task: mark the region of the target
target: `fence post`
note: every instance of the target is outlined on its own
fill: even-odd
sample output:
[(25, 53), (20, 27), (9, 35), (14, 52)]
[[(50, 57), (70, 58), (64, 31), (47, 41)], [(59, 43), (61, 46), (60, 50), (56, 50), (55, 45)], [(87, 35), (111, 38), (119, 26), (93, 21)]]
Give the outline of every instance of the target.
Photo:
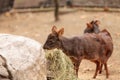
[(59, 19), (59, 4), (58, 0), (54, 0), (55, 8), (54, 12), (55, 20), (56, 21), (60, 20)]

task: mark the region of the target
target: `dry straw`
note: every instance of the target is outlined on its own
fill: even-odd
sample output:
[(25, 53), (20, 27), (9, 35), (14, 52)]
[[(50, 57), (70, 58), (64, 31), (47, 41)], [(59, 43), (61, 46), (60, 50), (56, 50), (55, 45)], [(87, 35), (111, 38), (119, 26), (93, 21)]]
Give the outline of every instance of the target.
[(48, 74), (49, 80), (78, 80), (75, 74), (75, 71), (74, 71), (72, 63), (70, 59), (60, 50), (54, 49), (56, 50), (51, 51), (47, 51), (46, 53), (47, 63)]

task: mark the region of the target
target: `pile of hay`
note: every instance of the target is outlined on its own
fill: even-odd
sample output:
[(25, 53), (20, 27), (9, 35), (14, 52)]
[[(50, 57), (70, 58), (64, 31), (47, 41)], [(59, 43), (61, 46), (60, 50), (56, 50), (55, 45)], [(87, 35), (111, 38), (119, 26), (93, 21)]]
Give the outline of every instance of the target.
[(48, 77), (50, 78), (47, 80), (77, 80), (77, 77), (76, 77), (74, 69), (71, 61), (62, 51), (58, 50), (52, 50), (54, 51), (49, 51), (46, 53), (47, 63)]

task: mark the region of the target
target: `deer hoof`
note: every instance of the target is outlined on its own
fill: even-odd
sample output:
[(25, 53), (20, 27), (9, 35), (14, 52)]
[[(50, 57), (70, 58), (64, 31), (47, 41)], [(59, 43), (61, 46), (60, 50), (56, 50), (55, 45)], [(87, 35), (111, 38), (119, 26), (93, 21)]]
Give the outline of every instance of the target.
[(97, 78), (95, 77), (97, 76), (93, 76), (93, 79)]

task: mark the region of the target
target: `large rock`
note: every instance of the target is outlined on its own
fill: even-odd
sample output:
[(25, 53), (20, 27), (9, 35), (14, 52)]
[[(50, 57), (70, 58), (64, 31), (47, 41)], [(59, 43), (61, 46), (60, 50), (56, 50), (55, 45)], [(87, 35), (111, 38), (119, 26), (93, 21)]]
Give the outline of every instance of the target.
[[(2, 69), (0, 70), (0, 76), (1, 75), (5, 76), (12, 79), (9, 80), (46, 80), (46, 61), (44, 52), (42, 48), (41, 44), (34, 40), (20, 36), (18, 36), (7, 34), (0, 34), (0, 55), (4, 58), (5, 58), (5, 61), (7, 65), (7, 67), (3, 67), (5, 66), (2, 67), (6, 69)], [(3, 59), (3, 62), (1, 62), (2, 60), (0, 60), (0, 61), (1, 63), (4, 63), (4, 61)], [(1, 71), (2, 70), (5, 72), (1, 72)], [(2, 80), (1, 78), (0, 80)]]
[(10, 74), (9, 73), (8, 68), (6, 62), (6, 61), (0, 54), (0, 80), (5, 79), (3, 80), (7, 79), (10, 80), (9, 77), (9, 75), (12, 75)]

